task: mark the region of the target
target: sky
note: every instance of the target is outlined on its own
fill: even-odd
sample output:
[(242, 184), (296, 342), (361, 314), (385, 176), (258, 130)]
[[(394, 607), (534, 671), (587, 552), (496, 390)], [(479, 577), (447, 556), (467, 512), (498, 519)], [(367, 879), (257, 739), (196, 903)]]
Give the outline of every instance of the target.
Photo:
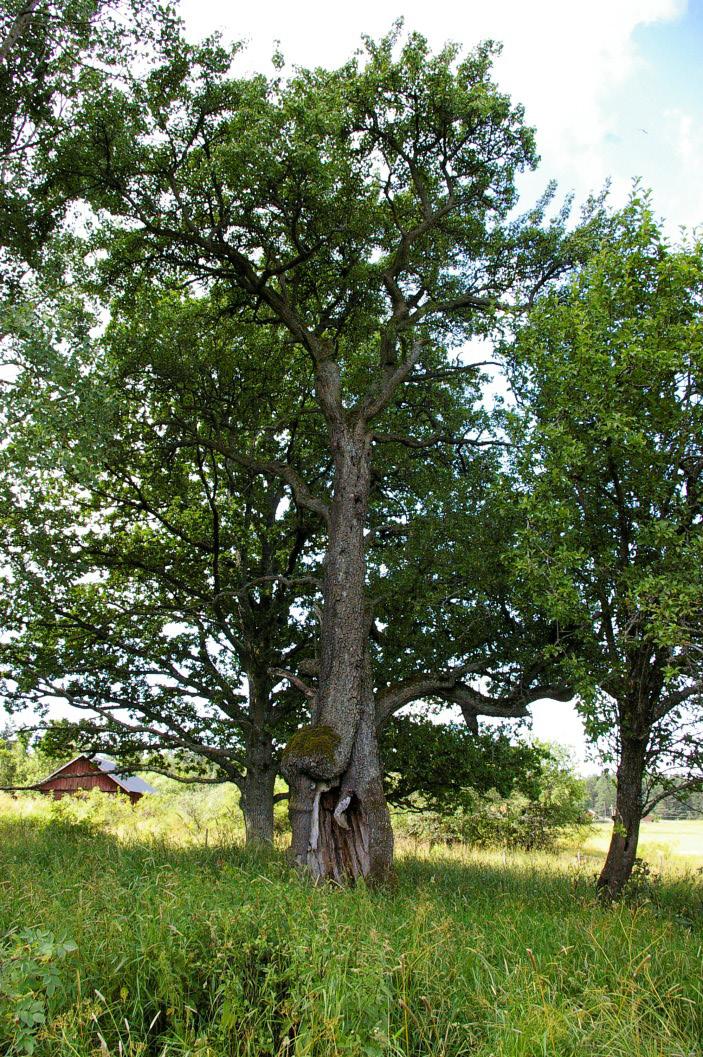
[[(703, 223), (703, 17), (703, 0), (594, 0), (587, 4), (558, 0), (432, 1), (362, 0), (334, 5), (316, 0), (270, 0), (265, 4), (235, 5), (227, 0), (183, 0), (180, 8), (193, 38), (220, 30), (226, 39), (247, 41), (240, 62), (241, 71), (272, 73), (271, 57), (278, 43), (288, 66), (340, 65), (360, 46), (362, 33), (379, 38), (402, 16), (406, 30), (421, 31), (437, 49), (449, 39), (469, 48), (486, 37), (501, 42), (504, 48), (496, 67), (496, 81), (526, 108), (526, 120), (536, 128), (541, 163), (537, 172), (523, 177), (521, 189), (526, 206), (554, 179), (561, 195), (573, 194), (576, 205), (610, 181), (612, 198), (617, 205), (625, 201), (635, 178), (652, 191), (654, 209), (665, 221), (670, 238), (679, 239), (682, 228), (692, 229)], [(590, 770), (582, 726), (573, 705), (541, 701), (533, 707), (533, 734), (569, 746), (580, 769)]]

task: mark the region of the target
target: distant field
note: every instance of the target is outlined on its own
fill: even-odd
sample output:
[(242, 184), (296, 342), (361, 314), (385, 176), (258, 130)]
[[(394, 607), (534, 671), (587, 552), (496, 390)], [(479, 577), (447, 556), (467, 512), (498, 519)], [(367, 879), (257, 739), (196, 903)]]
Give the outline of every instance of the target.
[[(400, 840), (396, 884), (379, 891), (313, 888), (290, 871), (279, 851), (257, 857), (243, 851), (235, 829), (153, 799), (140, 813), (106, 798), (84, 805), (14, 802), (0, 796), (0, 1054), (4, 1057), (281, 1057), (699, 1057), (703, 1051), (703, 885), (695, 873), (647, 880), (616, 907), (600, 903), (592, 880), (603, 853), (524, 854), (421, 847)], [(680, 839), (688, 824), (672, 824), (667, 842)], [(702, 829), (699, 823), (687, 833), (695, 839)]]
[[(703, 867), (703, 820), (681, 820), (643, 822), (640, 835), (639, 856), (654, 865), (665, 870), (669, 867), (674, 869)], [(596, 825), (594, 835), (583, 845), (586, 851), (605, 855), (608, 846), (612, 828), (609, 823), (600, 823)]]

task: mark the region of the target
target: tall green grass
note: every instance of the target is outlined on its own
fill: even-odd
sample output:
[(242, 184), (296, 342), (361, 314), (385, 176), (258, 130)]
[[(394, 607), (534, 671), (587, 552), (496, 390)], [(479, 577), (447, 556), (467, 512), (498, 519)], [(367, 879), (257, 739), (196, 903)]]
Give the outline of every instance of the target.
[[(170, 1057), (230, 1055), (296, 1057), (461, 1057), (698, 1057), (703, 1051), (703, 890), (694, 877), (666, 884), (645, 879), (625, 904), (606, 908), (597, 901), (588, 867), (580, 870), (547, 856), (478, 855), (455, 849), (399, 857), (396, 885), (384, 891), (313, 889), (289, 870), (279, 852), (256, 858), (231, 841), (186, 846), (150, 835), (118, 838), (94, 824), (17, 814), (0, 818), (0, 935), (4, 935), (4, 999), (0, 997), (0, 1054), (20, 1053), (33, 1044), (36, 1057)], [(15, 1017), (29, 994), (44, 1016), (23, 1035)], [(50, 966), (55, 984), (48, 995), (40, 969)]]

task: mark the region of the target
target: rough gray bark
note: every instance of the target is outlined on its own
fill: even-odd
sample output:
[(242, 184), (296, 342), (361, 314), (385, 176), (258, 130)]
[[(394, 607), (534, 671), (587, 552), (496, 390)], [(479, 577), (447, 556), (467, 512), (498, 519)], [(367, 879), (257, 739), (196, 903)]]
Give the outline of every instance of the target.
[(330, 513), (328, 550), (326, 555), (321, 628), (319, 687), (313, 711), (312, 724), (293, 737), (284, 754), (283, 769), (291, 789), (292, 855), (298, 864), (307, 868), (316, 880), (331, 880), (341, 883), (362, 877), (371, 882), (385, 880), (392, 866), (393, 840), (378, 754), (372, 674), (368, 650), (369, 622), (365, 596), (365, 549), (364, 530), (369, 498), (371, 467), (371, 436), (363, 419), (353, 425), (340, 424), (330, 432), (335, 463), (335, 487)]
[(642, 794), (646, 755), (646, 739), (626, 737), (622, 741), (620, 762), (617, 771), (616, 805), (613, 831), (607, 857), (598, 881), (598, 887), (611, 898), (616, 898), (630, 879), (636, 858), (642, 811)]

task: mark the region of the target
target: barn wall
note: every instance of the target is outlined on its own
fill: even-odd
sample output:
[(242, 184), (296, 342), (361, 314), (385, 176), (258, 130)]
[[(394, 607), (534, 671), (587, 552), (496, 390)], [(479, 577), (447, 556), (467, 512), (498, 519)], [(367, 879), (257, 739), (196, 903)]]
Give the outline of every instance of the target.
[(79, 759), (74, 761), (53, 778), (39, 784), (36, 788), (40, 792), (53, 795), (54, 799), (60, 799), (66, 795), (71, 795), (77, 791), (82, 790), (89, 791), (96, 788), (110, 794), (121, 793), (128, 796), (133, 804), (143, 795), (139, 793), (129, 793), (121, 788), (93, 762), (86, 759)]

